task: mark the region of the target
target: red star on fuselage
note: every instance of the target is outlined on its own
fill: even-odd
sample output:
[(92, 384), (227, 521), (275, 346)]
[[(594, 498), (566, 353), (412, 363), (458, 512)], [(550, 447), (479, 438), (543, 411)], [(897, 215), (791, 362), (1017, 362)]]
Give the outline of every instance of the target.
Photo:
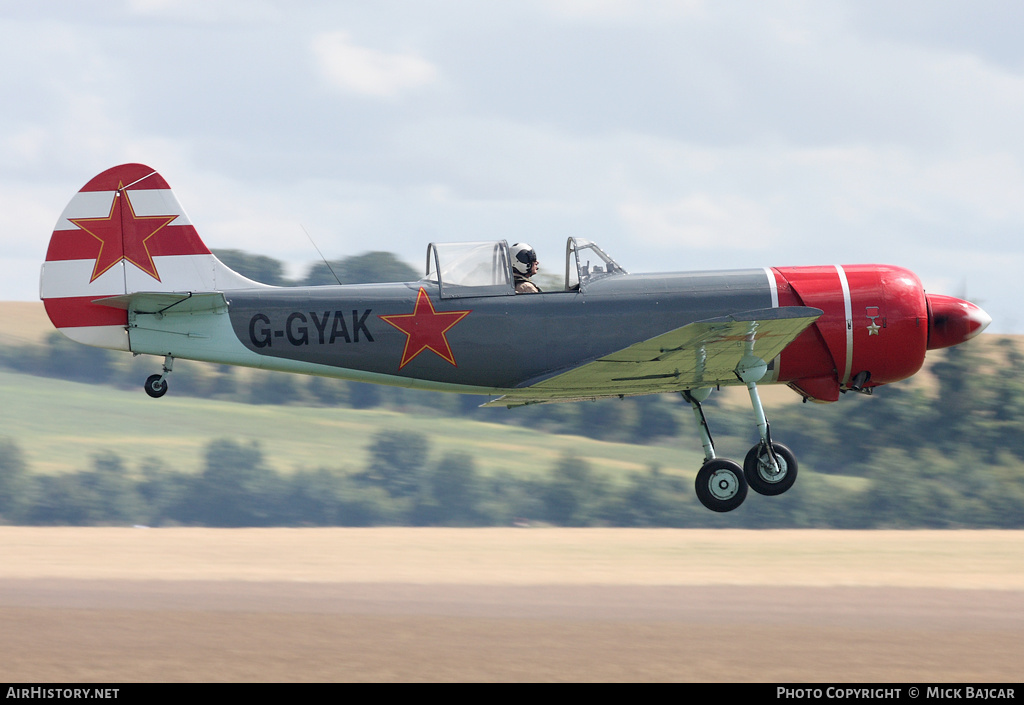
[(382, 315), (378, 317), (406, 334), (407, 338), (399, 369), (401, 369), (425, 350), (429, 349), (454, 366), (457, 366), (445, 333), (471, 312), (470, 310), (458, 311), (436, 312), (426, 290), (420, 287), (413, 314)]
[(90, 283), (122, 260), (126, 260), (159, 281), (159, 276), (148, 246), (149, 240), (178, 216), (136, 216), (126, 189), (120, 184), (113, 198), (109, 215), (105, 217), (69, 219), (72, 223), (98, 240), (100, 246)]

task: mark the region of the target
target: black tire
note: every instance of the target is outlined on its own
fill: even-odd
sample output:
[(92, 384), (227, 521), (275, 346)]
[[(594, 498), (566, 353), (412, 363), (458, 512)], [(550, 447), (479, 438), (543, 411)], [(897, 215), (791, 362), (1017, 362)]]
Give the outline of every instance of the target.
[(168, 388), (167, 382), (162, 380), (160, 374), (155, 374), (148, 377), (144, 385), (144, 389), (148, 395), (154, 398), (162, 397), (167, 392)]
[(766, 447), (759, 443), (750, 449), (744, 461), (744, 474), (749, 487), (759, 494), (770, 496), (780, 495), (792, 487), (796, 480), (798, 467), (794, 454), (785, 446), (778, 443), (773, 443), (772, 447), (779, 463), (780, 473), (772, 473)]
[(747, 485), (742, 468), (733, 461), (722, 458), (716, 458), (705, 463), (697, 474), (695, 486), (698, 499), (707, 508), (716, 512), (729, 512), (741, 505), (747, 494)]

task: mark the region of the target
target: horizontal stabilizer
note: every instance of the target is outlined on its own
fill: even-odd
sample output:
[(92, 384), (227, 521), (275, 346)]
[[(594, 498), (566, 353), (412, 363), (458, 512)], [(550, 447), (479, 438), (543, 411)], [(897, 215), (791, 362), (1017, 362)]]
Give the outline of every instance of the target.
[(96, 299), (91, 303), (124, 310), (138, 314), (215, 313), (227, 310), (227, 303), (222, 292), (137, 292), (135, 293)]

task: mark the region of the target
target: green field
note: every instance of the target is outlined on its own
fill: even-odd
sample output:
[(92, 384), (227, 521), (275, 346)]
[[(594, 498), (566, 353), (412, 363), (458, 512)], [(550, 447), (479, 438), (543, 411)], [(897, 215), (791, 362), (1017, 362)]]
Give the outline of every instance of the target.
[(657, 464), (666, 472), (694, 473), (702, 459), (696, 437), (680, 448), (609, 443), (581, 437), (552, 435), (517, 426), (476, 422), (455, 418), (435, 418), (392, 411), (294, 406), (254, 405), (177, 396), (173, 392), (156, 401), (140, 390), (130, 391), (0, 371), (1, 435), (12, 438), (21, 448), (34, 472), (65, 472), (88, 468), (92, 454), (115, 451), (132, 468), (148, 457), (159, 459), (170, 468), (192, 472), (201, 469), (205, 444), (219, 438), (258, 442), (269, 465), (280, 472), (321, 467), (357, 470), (364, 466), (367, 446), (375, 434), (385, 429), (420, 432), (429, 438), (432, 456), (459, 449), (474, 456), (480, 472), (511, 471), (521, 474), (548, 470), (564, 453), (588, 460), (596, 471), (615, 477)]

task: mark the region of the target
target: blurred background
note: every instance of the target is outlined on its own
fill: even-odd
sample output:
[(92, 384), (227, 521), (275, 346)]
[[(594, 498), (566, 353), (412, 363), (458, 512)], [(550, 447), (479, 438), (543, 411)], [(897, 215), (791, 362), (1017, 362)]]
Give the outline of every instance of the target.
[[(1022, 351), (1019, 344), (1024, 212), (1024, 49), (1018, 39), (1024, 8), (1014, 2), (655, 2), (551, 0), (485, 4), (459, 1), (352, 3), (128, 0), (102, 3), (58, 1), (31, 4), (0, 2), (0, 51), (10, 69), (0, 76), (0, 301), (0, 435), (0, 516), (5, 522), (248, 525), (324, 524), (823, 527), (1020, 527), (1024, 521)], [(137, 388), (159, 363), (77, 346), (52, 332), (37, 302), (37, 275), (53, 225), (67, 200), (94, 174), (127, 160), (148, 163), (167, 177), (206, 242), (232, 267), (269, 284), (333, 282), (303, 232), (306, 228), (346, 282), (417, 279), (429, 241), (496, 239), (530, 242), (553, 272), (568, 235), (596, 240), (629, 271), (886, 261), (916, 270), (929, 290), (971, 298), (993, 316), (990, 332), (965, 346), (938, 352), (917, 379), (826, 407), (800, 406), (786, 389), (767, 399), (776, 439), (793, 448), (802, 464), (796, 489), (779, 498), (759, 498), (724, 518), (703, 510), (693, 497), (692, 478), (702, 458), (691, 413), (678, 397), (666, 396), (509, 410), (477, 409), (477, 399), (191, 364), (176, 364), (173, 394), (154, 405)], [(756, 436), (747, 403), (716, 393), (709, 421), (723, 454), (741, 458)]]

